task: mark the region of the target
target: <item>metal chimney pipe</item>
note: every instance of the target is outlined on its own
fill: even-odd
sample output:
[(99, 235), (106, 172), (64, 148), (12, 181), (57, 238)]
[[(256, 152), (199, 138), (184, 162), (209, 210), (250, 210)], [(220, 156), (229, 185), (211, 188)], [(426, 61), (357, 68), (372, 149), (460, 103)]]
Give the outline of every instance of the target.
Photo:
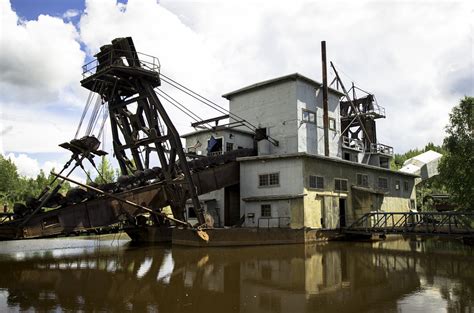
[(327, 74), (326, 51), (326, 42), (321, 40), (321, 49), (322, 63), (323, 95), (323, 117), (324, 139), (324, 150), (325, 156), (329, 157), (329, 127), (328, 104), (328, 89)]

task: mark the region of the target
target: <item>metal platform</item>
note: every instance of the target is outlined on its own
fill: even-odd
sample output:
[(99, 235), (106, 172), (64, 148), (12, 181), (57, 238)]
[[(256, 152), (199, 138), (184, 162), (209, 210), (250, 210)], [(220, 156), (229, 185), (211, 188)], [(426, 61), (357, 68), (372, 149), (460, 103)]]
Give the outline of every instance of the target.
[(342, 231), (346, 234), (363, 235), (376, 234), (374, 233), (414, 235), (435, 236), (468, 237), (474, 236), (474, 212), (456, 212), (373, 212), (365, 214), (348, 227)]

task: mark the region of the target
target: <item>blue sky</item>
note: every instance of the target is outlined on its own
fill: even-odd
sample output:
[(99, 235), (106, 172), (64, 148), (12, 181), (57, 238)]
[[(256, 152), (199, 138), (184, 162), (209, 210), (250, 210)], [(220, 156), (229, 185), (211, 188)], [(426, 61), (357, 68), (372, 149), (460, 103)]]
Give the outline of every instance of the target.
[[(62, 17), (64, 13), (70, 10), (75, 10), (79, 12), (83, 12), (85, 7), (85, 2), (82, 0), (18, 0), (11, 0), (12, 7), (22, 19), (33, 20), (37, 18), (40, 14), (46, 14), (54, 16)], [(77, 17), (75, 20), (77, 23)]]
[[(379, 122), (378, 137), (381, 142), (393, 146), (396, 153), (423, 146), (428, 142), (441, 143), (450, 110), (463, 95), (473, 95), (473, 1), (376, 1), (291, 1), (255, 1), (240, 0), (216, 1), (131, 0), (127, 1), (103, 0), (29, 0), (0, 0), (1, 27), (0, 49), (0, 131), (0, 152), (11, 157), (25, 175), (33, 175), (41, 169), (61, 166), (70, 156), (57, 147), (59, 143), (72, 139), (88, 95), (80, 86), (82, 64), (104, 44), (118, 36), (133, 36), (137, 50), (159, 57), (163, 72), (224, 106), (228, 104), (220, 95), (250, 84), (295, 72), (320, 80), (319, 42), (327, 40), (329, 60), (334, 61), (349, 85), (351, 81), (375, 94), (380, 104), (386, 108), (387, 118)], [(190, 120), (172, 108), (167, 108), (181, 133), (190, 131)], [(207, 118), (219, 115), (185, 98), (179, 99)], [(113, 154), (108, 131), (105, 150)]]

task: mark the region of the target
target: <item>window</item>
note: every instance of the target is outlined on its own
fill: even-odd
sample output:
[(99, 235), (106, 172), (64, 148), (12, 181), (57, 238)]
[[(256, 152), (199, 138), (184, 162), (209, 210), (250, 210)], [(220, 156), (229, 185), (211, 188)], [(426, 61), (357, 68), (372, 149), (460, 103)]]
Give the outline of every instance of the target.
[(309, 186), (310, 188), (323, 189), (324, 187), (324, 178), (320, 176), (309, 175)]
[(194, 207), (189, 207), (188, 210), (188, 218), (195, 218), (197, 217), (196, 215), (196, 211), (195, 213)]
[(388, 189), (388, 179), (384, 177), (379, 177), (378, 180), (378, 187), (384, 189)]
[(409, 183), (406, 181), (404, 181), (404, 191), (409, 191)]
[(316, 123), (316, 113), (308, 110), (303, 109), (302, 112), (302, 121), (305, 122), (312, 123)]
[(384, 157), (380, 157), (380, 167), (385, 168), (390, 168), (390, 164), (389, 159)]
[(267, 187), (278, 186), (279, 184), (279, 173), (272, 173), (268, 174), (263, 174), (259, 175), (259, 187)]
[(271, 205), (269, 204), (262, 204), (261, 207), (261, 217), (271, 217)]
[(357, 174), (357, 185), (360, 186), (367, 187), (369, 186), (368, 175), (364, 174)]
[(400, 190), (400, 180), (396, 180), (394, 186), (395, 190)]
[(329, 128), (330, 130), (334, 130), (335, 132), (336, 128), (336, 120), (333, 118), (329, 118)]
[(279, 173), (272, 173), (270, 174), (269, 175), (269, 185), (271, 186), (275, 186), (279, 185)]
[(211, 137), (208, 141), (207, 152), (208, 155), (217, 155), (222, 153), (222, 138), (216, 138), (212, 136)]
[(348, 181), (344, 179), (335, 179), (335, 190), (338, 191), (347, 191), (348, 189)]
[(228, 151), (232, 151), (233, 149), (233, 143), (228, 143), (230, 142), (226, 143), (226, 149), (227, 153)]

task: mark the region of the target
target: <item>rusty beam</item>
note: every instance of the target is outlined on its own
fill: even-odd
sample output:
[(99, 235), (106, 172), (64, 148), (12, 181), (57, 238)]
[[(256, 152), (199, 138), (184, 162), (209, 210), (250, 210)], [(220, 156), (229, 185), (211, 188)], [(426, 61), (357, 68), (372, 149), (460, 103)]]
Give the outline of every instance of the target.
[(146, 207), (125, 199), (123, 199), (113, 194), (107, 193), (99, 189), (76, 181), (68, 177), (62, 176), (62, 175), (51, 172), (52, 175), (63, 179), (80, 186), (87, 189), (97, 192), (103, 195), (125, 203), (145, 211), (162, 217), (171, 221), (187, 226), (191, 226), (189, 223), (170, 217), (164, 213), (158, 212)]

